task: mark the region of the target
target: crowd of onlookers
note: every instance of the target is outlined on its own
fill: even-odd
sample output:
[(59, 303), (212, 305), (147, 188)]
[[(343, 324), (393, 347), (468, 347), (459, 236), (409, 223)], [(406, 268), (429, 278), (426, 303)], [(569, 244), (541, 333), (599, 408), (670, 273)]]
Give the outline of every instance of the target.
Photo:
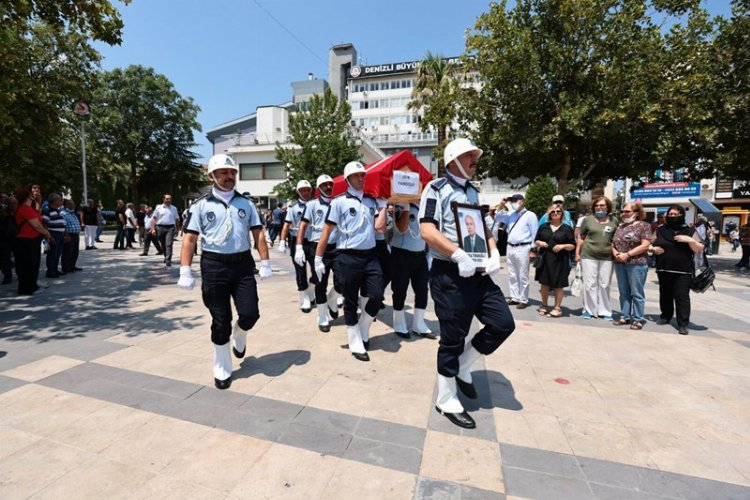
[(136, 209), (134, 204), (118, 200), (114, 212), (105, 212), (101, 204), (90, 198), (85, 205), (77, 208), (74, 202), (58, 193), (50, 193), (44, 196), (40, 184), (31, 184), (12, 193), (0, 192), (0, 269), (3, 285), (12, 284), (15, 269), (19, 295), (30, 295), (40, 293), (44, 290), (39, 281), (41, 258), (45, 258), (45, 278), (56, 279), (84, 270), (78, 266), (79, 250), (82, 245), (85, 250), (98, 250), (97, 244), (104, 243), (100, 238), (108, 219), (114, 222), (116, 232), (113, 249), (123, 250), (136, 248), (136, 240), (142, 256), (148, 255), (152, 242), (158, 255), (163, 255), (165, 265), (171, 266), (172, 243), (175, 235), (181, 226), (181, 218), (171, 203), (171, 196), (167, 194), (157, 209), (160, 215), (155, 216), (153, 207), (142, 204)]

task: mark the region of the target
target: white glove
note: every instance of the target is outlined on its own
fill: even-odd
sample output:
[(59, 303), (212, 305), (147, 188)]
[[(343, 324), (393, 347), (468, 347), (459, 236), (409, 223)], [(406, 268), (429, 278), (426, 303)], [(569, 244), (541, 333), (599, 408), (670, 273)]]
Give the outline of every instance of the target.
[(282, 240), (279, 244), (278, 251), (283, 254), (286, 255), (287, 251), (287, 245), (286, 241)]
[(476, 272), (476, 264), (471, 258), (463, 249), (458, 249), (451, 255), (451, 259), (458, 264), (459, 272), (459, 276), (466, 278), (473, 276)]
[(259, 272), (259, 276), (261, 280), (264, 280), (271, 277), (272, 275), (272, 271), (271, 267), (270, 260), (262, 260), (261, 263), (261, 267)]
[(314, 265), (315, 271), (319, 281), (323, 279), (322, 278), (325, 273), (326, 269), (325, 265), (323, 261), (323, 257), (315, 255)]
[(295, 250), (294, 262), (298, 265), (298, 266), (303, 267), (306, 261), (305, 255), (304, 253), (303, 246), (301, 245), (296, 245)]
[(496, 249), (492, 249), (489, 258), (485, 259), (485, 273), (488, 275), (493, 275), (500, 271), (501, 268), (499, 251)]
[(191, 290), (194, 288), (195, 282), (192, 271), (190, 266), (180, 266), (180, 277), (177, 284), (180, 287), (187, 290)]

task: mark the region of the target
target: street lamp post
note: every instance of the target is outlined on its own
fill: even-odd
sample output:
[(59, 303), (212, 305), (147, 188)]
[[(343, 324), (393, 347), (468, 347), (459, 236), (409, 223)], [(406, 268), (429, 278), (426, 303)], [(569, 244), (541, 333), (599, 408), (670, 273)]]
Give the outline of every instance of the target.
[(80, 100), (75, 103), (73, 112), (80, 117), (81, 131), (81, 145), (83, 186), (83, 203), (87, 203), (88, 197), (87, 179), (86, 160), (85, 135), (85, 117), (90, 114), (90, 106), (85, 102)]

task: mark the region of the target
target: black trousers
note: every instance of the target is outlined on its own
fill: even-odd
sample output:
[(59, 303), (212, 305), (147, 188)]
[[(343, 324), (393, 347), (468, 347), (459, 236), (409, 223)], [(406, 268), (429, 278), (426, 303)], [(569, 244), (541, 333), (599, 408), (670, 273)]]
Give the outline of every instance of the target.
[(161, 225), (157, 227), (157, 236), (164, 252), (164, 262), (171, 262), (172, 257), (175, 229), (175, 225), (169, 226)]
[(155, 248), (158, 254), (159, 253), (163, 252), (163, 249), (157, 235), (151, 233), (147, 231), (144, 237), (144, 242), (143, 253), (146, 254), (149, 252), (151, 243), (153, 242)]
[(393, 309), (399, 311), (403, 310), (408, 288), (410, 282), (415, 295), (415, 309), (425, 309), (428, 301), (428, 271), (427, 260), (425, 252), (414, 252), (392, 247), (391, 252), (391, 263), (392, 281), (391, 285), (393, 300)]
[(125, 248), (125, 241), (126, 235), (124, 226), (117, 225), (116, 231), (116, 235), (113, 248), (116, 249), (121, 249)]
[(378, 252), (374, 249), (366, 251), (355, 251), (339, 250), (335, 260), (335, 267), (334, 272), (339, 275), (341, 282), (344, 299), (344, 307), (345, 325), (350, 326), (356, 325), (358, 321), (357, 309), (358, 310), (359, 291), (363, 289), (367, 290), (368, 301), (365, 307), (365, 312), (371, 316), (376, 316), (383, 301), (382, 271), (378, 259)]
[(69, 241), (64, 243), (63, 244), (63, 250), (61, 264), (61, 268), (63, 272), (72, 272), (76, 266), (79, 255), (80, 234), (68, 233)]
[(376, 247), (378, 254), (378, 258), (383, 274), (383, 290), (391, 283), (391, 255), (389, 251), (388, 246), (385, 240), (376, 240)]
[(11, 262), (12, 246), (14, 244), (15, 238), (12, 240), (7, 240), (0, 242), (0, 271), (3, 275), (6, 281), (10, 281), (12, 278), (12, 266)]
[(126, 247), (129, 248), (133, 248), (133, 244), (135, 241), (135, 233), (136, 229), (134, 228), (126, 228)]
[(29, 295), (34, 293), (38, 287), (37, 285), (41, 256), (41, 236), (34, 238), (16, 238), (14, 248), (16, 271), (18, 278), (18, 295)]
[[(308, 284), (307, 267), (309, 266), (311, 269), (312, 276), (315, 276), (314, 265), (314, 261), (308, 258), (308, 253), (304, 251), (306, 260), (305, 266), (299, 266), (294, 260), (296, 253), (296, 236), (288, 235), (286, 240), (290, 253), (295, 271), (295, 275), (298, 291), (302, 291), (307, 290)], [(307, 244), (307, 240), (303, 240), (303, 252)]]
[(258, 303), (257, 285), (254, 275), (255, 264), (252, 259), (234, 262), (223, 262), (209, 259), (204, 256), (200, 262), (202, 281), (202, 298), (212, 317), (211, 332), (212, 342), (217, 345), (224, 345), (230, 340), (233, 320), (230, 298), (234, 300), (238, 316), (238, 324), (244, 331), (252, 328), (260, 317)]
[(693, 277), (689, 274), (681, 274), (665, 272), (658, 272), (659, 286), (659, 300), (662, 319), (669, 320), (676, 314), (678, 328), (684, 327), (688, 328), (691, 308), (690, 301), (690, 284)]
[[(334, 264), (337, 252), (335, 244), (328, 244), (323, 256), (323, 262), (326, 268), (325, 272), (321, 280), (318, 280), (317, 275), (313, 269), (313, 276), (310, 281), (315, 285), (315, 299), (317, 304), (325, 304), (327, 300), (327, 291), (330, 274)], [(316, 254), (317, 242), (307, 242), (304, 247), (307, 261), (314, 263), (314, 259)], [(334, 274), (334, 281), (336, 281), (338, 274)]]
[(741, 258), (738, 264), (738, 267), (750, 267), (750, 245), (743, 245), (741, 246), (742, 254)]
[(502, 292), (489, 276), (478, 274), (469, 278), (461, 278), (455, 263), (434, 259), (430, 271), (430, 288), (441, 330), (437, 359), (437, 372), (446, 377), (455, 377), (459, 370), (459, 357), (463, 352), (465, 343), (474, 315), (485, 325), (473, 338), (471, 344), (482, 354), (492, 354), (511, 334), (515, 328), (514, 320)]

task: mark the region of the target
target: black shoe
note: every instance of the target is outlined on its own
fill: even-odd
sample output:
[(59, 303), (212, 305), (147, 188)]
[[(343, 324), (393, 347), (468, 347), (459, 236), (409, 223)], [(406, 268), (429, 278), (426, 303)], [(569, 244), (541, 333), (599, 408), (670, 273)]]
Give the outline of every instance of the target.
[(214, 379), (216, 388), (222, 390), (228, 389), (231, 385), (231, 380), (232, 382), (231, 375), (230, 377), (224, 380)]
[(395, 334), (401, 338), (405, 339), (409, 339), (410, 337), (410, 333), (408, 332), (404, 332), (394, 331)]
[(689, 332), (687, 327), (679, 327), (678, 332), (681, 335), (688, 335), (689, 333)]
[(90, 249), (95, 250), (99, 248), (95, 246), (91, 246), (93, 247), (90, 247)]
[(520, 303), (514, 300), (515, 299), (511, 299), (507, 301), (508, 306), (517, 305)]
[(140, 253), (139, 256), (146, 256), (149, 254), (145, 253)]
[(162, 251), (160, 251), (155, 254), (157, 255), (164, 255), (164, 252)]
[(516, 308), (520, 310), (528, 307), (528, 303), (518, 303), (516, 306)]
[(73, 272), (83, 271), (82, 270), (84, 269), (79, 267), (74, 267)]
[[(95, 242), (102, 243), (103, 243), (103, 240), (99, 239), (95, 239)], [(94, 248), (93, 246), (92, 248)]]
[(172, 265), (171, 261), (168, 261), (164, 264), (168, 267), (171, 267)]
[(330, 325), (318, 325), (319, 330), (324, 333), (326, 333), (330, 332)]
[(330, 309), (330, 307), (328, 308), (329, 312), (329, 317), (330, 315), (331, 319), (337, 319), (339, 315), (338, 309), (334, 310)]
[(668, 319), (660, 318), (656, 321), (656, 325), (665, 325), (670, 323), (670, 320)]
[(476, 428), (476, 424), (472, 417), (466, 412), (458, 413), (450, 413), (442, 411), (437, 405), (435, 408), (437, 412), (446, 417), (450, 421), (454, 424), (458, 426), (463, 428), (472, 429)]
[(370, 361), (369, 355), (366, 353), (352, 353), (352, 355), (357, 360), (366, 362)]
[(58, 278), (62, 276), (63, 274), (59, 272), (55, 271), (53, 272), (48, 272), (44, 275), (48, 278)]
[(304, 313), (310, 313), (312, 309), (310, 308), (300, 308), (300, 310)]
[(435, 340), (438, 338), (436, 334), (432, 333), (423, 333), (412, 330), (411, 333), (418, 336), (428, 339)]
[(243, 359), (245, 355), (246, 351), (246, 349), (245, 349), (241, 352), (240, 352), (233, 346), (232, 345), (232, 350), (236, 358), (241, 359)]
[(456, 378), (457, 386), (466, 397), (470, 399), (477, 399), (477, 393), (473, 383), (469, 383), (462, 380), (457, 376)]
[(88, 246), (87, 247), (86, 245), (85, 250), (89, 250), (92, 248)]

